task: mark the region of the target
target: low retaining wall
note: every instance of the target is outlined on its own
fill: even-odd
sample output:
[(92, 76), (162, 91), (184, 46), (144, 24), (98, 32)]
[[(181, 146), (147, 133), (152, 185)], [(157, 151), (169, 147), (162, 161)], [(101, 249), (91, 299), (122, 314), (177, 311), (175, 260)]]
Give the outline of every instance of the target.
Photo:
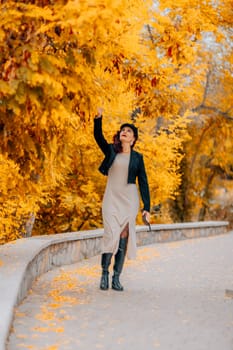
[[(32, 284), (35, 279), (42, 274), (58, 266), (75, 263), (84, 259), (101, 254), (101, 241), (103, 233), (103, 229), (76, 232), (44, 236), (39, 236), (18, 240), (14, 242), (0, 246), (0, 350), (5, 350), (6, 342), (8, 337), (14, 314), (14, 307), (18, 305), (26, 295)], [(146, 226), (137, 226), (137, 245), (139, 246), (191, 238), (204, 237), (214, 235), (223, 234), (227, 232), (227, 228), (228, 222), (205, 222), (174, 224), (151, 225), (151, 233)]]

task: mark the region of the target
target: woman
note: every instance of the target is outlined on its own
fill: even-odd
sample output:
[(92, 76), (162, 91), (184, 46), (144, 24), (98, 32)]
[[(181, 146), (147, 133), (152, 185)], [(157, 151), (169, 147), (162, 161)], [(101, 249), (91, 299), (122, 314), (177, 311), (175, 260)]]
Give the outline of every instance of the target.
[(136, 258), (136, 239), (135, 224), (136, 218), (139, 208), (139, 199), (136, 182), (137, 177), (142, 200), (144, 205), (142, 214), (149, 223), (150, 217), (150, 200), (149, 189), (142, 155), (133, 149), (138, 137), (138, 129), (132, 124), (126, 123), (121, 126), (114, 138), (113, 144), (109, 144), (105, 139), (102, 132), (102, 108), (98, 108), (97, 114), (94, 120), (94, 136), (97, 143), (104, 154), (105, 157), (99, 168), (100, 172), (108, 177), (107, 183), (103, 200), (102, 210), (104, 230), (101, 262), (102, 270), (100, 289), (105, 290), (109, 289), (108, 271), (111, 261), (112, 255), (116, 256), (113, 269), (114, 273), (112, 279), (112, 289), (122, 292), (123, 288), (119, 280), (122, 270), (126, 253), (129, 259)]

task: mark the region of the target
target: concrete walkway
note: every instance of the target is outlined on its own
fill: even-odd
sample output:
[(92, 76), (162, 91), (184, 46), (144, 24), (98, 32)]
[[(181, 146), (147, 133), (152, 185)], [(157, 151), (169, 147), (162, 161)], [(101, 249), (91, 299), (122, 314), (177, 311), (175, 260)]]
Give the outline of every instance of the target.
[(66, 266), (46, 273), (36, 281), (27, 297), (15, 311), (15, 318), (7, 349), (12, 350), (24, 349), (41, 350), (91, 350), (95, 349), (114, 350), (150, 350), (154, 349), (169, 350), (233, 350), (233, 298), (225, 293), (227, 289), (233, 290), (233, 233), (207, 238), (200, 238), (170, 243), (156, 244), (139, 248), (137, 260), (126, 262), (121, 281), (125, 288), (125, 292), (117, 292), (112, 290), (104, 291), (99, 291), (100, 266), (100, 257), (92, 258), (73, 265)]

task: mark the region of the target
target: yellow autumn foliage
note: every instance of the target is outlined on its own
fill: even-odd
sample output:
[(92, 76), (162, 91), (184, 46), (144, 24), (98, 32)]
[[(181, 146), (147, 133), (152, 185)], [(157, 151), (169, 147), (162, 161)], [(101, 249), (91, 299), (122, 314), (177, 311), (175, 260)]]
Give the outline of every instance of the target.
[[(230, 63), (233, 57), (228, 48), (231, 0), (224, 0), (218, 8), (210, 1), (195, 1), (191, 4), (188, 0), (154, 2), (138, 0), (60, 0), (53, 2), (48, 0), (22, 1), (9, 0), (0, 3), (0, 136), (1, 163), (0, 198), (0, 244), (25, 235), (36, 234), (43, 234), (101, 227), (101, 203), (106, 179), (97, 170), (102, 157), (93, 139), (93, 119), (97, 106), (104, 106), (104, 131), (109, 143), (122, 122), (134, 120), (140, 131), (140, 138), (135, 147), (144, 154), (151, 189), (152, 207), (174, 199), (178, 194), (183, 181), (181, 166), (182, 159), (187, 156), (188, 164), (195, 153), (191, 127), (188, 134), (187, 126), (205, 113), (199, 114), (205, 92), (206, 75), (216, 54), (207, 48), (206, 33), (212, 33), (215, 42), (223, 46), (222, 56)], [(233, 105), (227, 95), (218, 88), (218, 109), (229, 112)], [(224, 68), (218, 78), (227, 93), (231, 90), (232, 72)], [(221, 161), (220, 151), (216, 161), (229, 168), (231, 160), (230, 154)], [(230, 130), (223, 122), (223, 129), (229, 132), (227, 152), (231, 149)], [(195, 179), (190, 181), (191, 192), (195, 184)], [(164, 213), (166, 220), (172, 220), (169, 215)]]

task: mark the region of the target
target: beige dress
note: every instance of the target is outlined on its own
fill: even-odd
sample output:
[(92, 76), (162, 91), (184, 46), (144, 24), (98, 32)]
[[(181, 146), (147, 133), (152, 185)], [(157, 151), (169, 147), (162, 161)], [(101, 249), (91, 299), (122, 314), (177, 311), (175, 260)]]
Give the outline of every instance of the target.
[(118, 153), (110, 169), (109, 168), (108, 178), (103, 200), (102, 212), (104, 228), (104, 234), (102, 242), (102, 253), (111, 253), (116, 254), (119, 244), (120, 235), (128, 222), (129, 226), (129, 235), (127, 249), (127, 257), (133, 260), (136, 256), (136, 236), (135, 225), (136, 218), (139, 208), (139, 197), (136, 184), (129, 184), (127, 183), (130, 154), (122, 153)]

